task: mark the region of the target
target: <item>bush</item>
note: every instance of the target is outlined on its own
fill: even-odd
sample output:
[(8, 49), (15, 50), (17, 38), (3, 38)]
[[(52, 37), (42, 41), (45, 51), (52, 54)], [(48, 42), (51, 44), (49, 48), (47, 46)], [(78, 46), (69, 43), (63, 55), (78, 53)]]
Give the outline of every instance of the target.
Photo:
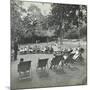
[(64, 37), (67, 39), (79, 39), (80, 36), (78, 32), (76, 31), (72, 31), (74, 32), (70, 32)]

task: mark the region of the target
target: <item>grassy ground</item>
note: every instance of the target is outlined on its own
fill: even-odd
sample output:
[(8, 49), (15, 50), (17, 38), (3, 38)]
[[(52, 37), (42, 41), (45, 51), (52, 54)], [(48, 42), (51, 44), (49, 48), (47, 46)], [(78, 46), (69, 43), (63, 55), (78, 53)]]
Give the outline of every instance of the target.
[[(27, 88), (42, 87), (58, 86), (78, 85), (86, 84), (86, 76), (87, 78), (86, 73), (86, 44), (85, 42), (81, 42), (81, 46), (84, 47), (85, 51), (83, 55), (85, 61), (85, 65), (73, 65), (72, 68), (69, 68), (65, 66), (64, 69), (64, 71), (60, 70), (61, 69), (55, 70), (49, 70), (50, 65), (50, 61), (52, 60), (53, 55), (51, 54), (32, 54), (22, 55), (18, 55), (18, 60), (16, 61), (11, 62), (11, 88), (14, 89), (19, 88), (17, 89), (22, 88)], [(28, 79), (20, 81), (18, 79), (19, 74), (18, 74), (17, 70), (17, 66), (21, 57), (23, 57), (26, 61), (30, 60), (32, 61), (31, 68), (31, 79)], [(49, 58), (48, 66), (47, 71), (37, 71), (36, 73), (37, 61), (38, 63), (38, 58)], [(69, 41), (67, 42), (65, 41), (63, 45), (61, 47), (65, 48), (78, 47), (78, 42), (73, 42)], [(45, 45), (45, 44), (46, 43), (42, 44)]]

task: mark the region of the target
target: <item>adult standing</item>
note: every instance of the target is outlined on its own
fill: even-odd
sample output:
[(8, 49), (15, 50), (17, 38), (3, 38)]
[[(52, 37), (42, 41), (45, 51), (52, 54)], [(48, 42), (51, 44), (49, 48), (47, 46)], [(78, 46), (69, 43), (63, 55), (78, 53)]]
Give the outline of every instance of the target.
[(15, 40), (14, 45), (14, 61), (18, 60), (17, 59), (18, 48), (18, 44), (17, 40)]

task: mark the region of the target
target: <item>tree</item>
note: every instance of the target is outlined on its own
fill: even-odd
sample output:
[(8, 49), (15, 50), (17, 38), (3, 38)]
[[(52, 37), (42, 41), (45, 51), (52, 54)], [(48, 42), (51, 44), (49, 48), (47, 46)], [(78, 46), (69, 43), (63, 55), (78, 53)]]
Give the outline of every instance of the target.
[(22, 3), (19, 1), (15, 0), (11, 0), (11, 40), (14, 41), (17, 39), (18, 43), (21, 37), (22, 34), (23, 36), (24, 29), (25, 29), (22, 22), (21, 16), (21, 12), (25, 12), (25, 8), (24, 10), (21, 6)]
[[(43, 21), (44, 16), (42, 15), (41, 10), (36, 5), (33, 4), (30, 4), (30, 6), (28, 8), (26, 12), (26, 16), (22, 17), (22, 21), (25, 28), (24, 38), (26, 38), (29, 39), (30, 42), (33, 42), (34, 41), (34, 39), (36, 36), (37, 31), (40, 32), (42, 30), (42, 23), (41, 22)], [(32, 38), (32, 39), (29, 38)], [(33, 40), (32, 40), (33, 39)]]
[[(78, 28), (79, 26), (78, 22), (79, 24), (78, 18), (83, 19), (81, 18), (80, 18), (82, 15), (80, 10), (81, 10), (80, 6), (81, 8), (81, 5), (76, 5), (62, 4), (58, 4), (54, 3), (56, 4), (52, 4), (52, 8), (51, 13), (52, 13), (50, 17), (51, 19), (48, 20), (50, 21), (49, 25), (58, 25), (57, 30), (56, 28), (56, 33), (57, 35), (60, 39), (61, 44), (62, 44), (62, 40), (64, 36), (65, 31), (68, 31), (64, 29), (67, 29), (74, 28), (71, 26), (76, 25)], [(78, 16), (77, 18), (76, 12), (79, 11), (80, 11), (79, 14), (79, 18)], [(66, 27), (68, 28), (65, 28)]]

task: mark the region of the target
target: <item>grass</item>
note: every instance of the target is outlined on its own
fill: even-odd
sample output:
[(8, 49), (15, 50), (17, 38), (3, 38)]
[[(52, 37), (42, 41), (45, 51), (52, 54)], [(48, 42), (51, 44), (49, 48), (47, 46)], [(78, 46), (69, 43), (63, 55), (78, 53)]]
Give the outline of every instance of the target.
[[(51, 54), (32, 54), (22, 55), (18, 55), (18, 59), (17, 61), (13, 61), (11, 64), (11, 88), (15, 89), (18, 88), (16, 89), (25, 88), (34, 88), (39, 87), (37, 88), (44, 87), (59, 86), (78, 85), (82, 85), (86, 84), (86, 77), (87, 77), (86, 73), (87, 75), (86, 71), (87, 73), (86, 68), (86, 55), (87, 57), (86, 52), (87, 52), (86, 49), (86, 42), (81, 42), (81, 48), (82, 46), (85, 50), (84, 54), (83, 55), (85, 61), (85, 65), (73, 65), (71, 69), (67, 67), (64, 67), (64, 72), (59, 69), (57, 70), (49, 70), (49, 68), (46, 69), (50, 72), (47, 73), (47, 71), (37, 71), (36, 73), (37, 62), (38, 64), (38, 58), (47, 58), (45, 57), (49, 58), (48, 67), (50, 67), (50, 62), (52, 59), (53, 55)], [(31, 60), (32, 61), (31, 68), (31, 79), (29, 80), (25, 80), (19, 81), (18, 78), (19, 75), (17, 71), (17, 66), (20, 60), (20, 58), (22, 58), (23, 57), (27, 62), (27, 60)], [(64, 41), (62, 46), (61, 44), (62, 49), (63, 48), (74, 48), (79, 46), (78, 43), (78, 41)], [(48, 43), (41, 43), (37, 45), (43, 45), (43, 46), (47, 44)], [(20, 46), (22, 47), (26, 46), (24, 45)], [(53, 43), (55, 42), (51, 42), (48, 44)], [(30, 45), (29, 43), (28, 45)]]

